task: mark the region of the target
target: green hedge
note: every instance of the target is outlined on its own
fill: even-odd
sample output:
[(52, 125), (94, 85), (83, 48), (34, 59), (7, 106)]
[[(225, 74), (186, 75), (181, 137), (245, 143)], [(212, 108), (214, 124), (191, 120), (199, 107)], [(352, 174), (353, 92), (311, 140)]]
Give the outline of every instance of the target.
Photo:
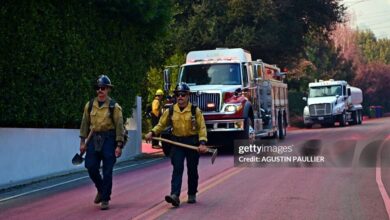
[(141, 94), (146, 82), (146, 73), (150, 65), (155, 64), (160, 61), (161, 47), (160, 38), (164, 38), (171, 19), (171, 1), (160, 0), (137, 0), (122, 0), (112, 1), (96, 0), (44, 1), (26, 0), (22, 1), (2, 0), (0, 7), (0, 78), (2, 99), (0, 99), (0, 127), (43, 127), (76, 128), (80, 125), (83, 107), (87, 101), (95, 95), (92, 86), (99, 74), (107, 74), (110, 78), (115, 87), (111, 95), (122, 105), (125, 117), (129, 117), (135, 102), (135, 96)]

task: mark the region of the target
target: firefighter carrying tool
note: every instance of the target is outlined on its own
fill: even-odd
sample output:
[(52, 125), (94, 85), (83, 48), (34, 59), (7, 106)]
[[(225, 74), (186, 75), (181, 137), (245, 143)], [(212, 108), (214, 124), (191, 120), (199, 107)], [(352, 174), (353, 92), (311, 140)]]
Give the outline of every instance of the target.
[(179, 196), (180, 197), (182, 181), (182, 177), (184, 170), (184, 160), (187, 159), (188, 181), (188, 203), (195, 203), (199, 177), (198, 173), (199, 153), (206, 153), (208, 150), (205, 145), (207, 141), (207, 134), (203, 116), (200, 109), (196, 107), (196, 113), (194, 117), (192, 117), (191, 108), (192, 110), (192, 105), (189, 101), (189, 97), (190, 89), (187, 84), (181, 83), (176, 88), (174, 92), (178, 102), (173, 107), (173, 113), (170, 119), (169, 111), (165, 111), (158, 123), (145, 137), (148, 142), (151, 141), (153, 136), (157, 136), (159, 134), (167, 127), (170, 122), (172, 123), (172, 135), (171, 137), (173, 141), (191, 145), (198, 145), (199, 152), (189, 149), (173, 146), (170, 153), (171, 161), (173, 169), (171, 184), (171, 193), (165, 197), (166, 202), (170, 203), (177, 208), (180, 204)]

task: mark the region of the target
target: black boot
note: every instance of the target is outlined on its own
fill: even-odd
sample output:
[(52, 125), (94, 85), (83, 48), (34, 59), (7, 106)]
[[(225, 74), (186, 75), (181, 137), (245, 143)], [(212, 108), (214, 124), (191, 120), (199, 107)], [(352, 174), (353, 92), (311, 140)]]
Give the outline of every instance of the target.
[(109, 202), (107, 201), (102, 201), (101, 204), (101, 210), (108, 210), (109, 208)]
[(94, 202), (96, 204), (98, 204), (102, 202), (101, 196), (102, 195), (98, 192), (95, 197)]
[(174, 207), (178, 207), (180, 205), (180, 201), (178, 196), (174, 194), (170, 195), (165, 196), (165, 201), (172, 204)]
[(188, 198), (187, 203), (194, 204), (192, 203), (196, 203), (196, 195), (188, 195)]

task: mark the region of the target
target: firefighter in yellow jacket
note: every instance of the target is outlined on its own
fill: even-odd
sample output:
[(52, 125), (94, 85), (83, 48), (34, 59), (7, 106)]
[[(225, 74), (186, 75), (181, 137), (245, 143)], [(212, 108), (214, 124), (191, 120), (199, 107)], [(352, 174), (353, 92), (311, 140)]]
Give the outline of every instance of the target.
[(205, 145), (207, 141), (207, 133), (204, 118), (199, 108), (196, 108), (195, 115), (192, 115), (192, 105), (189, 101), (189, 95), (190, 89), (186, 84), (182, 83), (177, 86), (174, 92), (177, 100), (177, 104), (173, 105), (173, 112), (171, 116), (168, 110), (164, 112), (157, 125), (145, 137), (147, 141), (151, 140), (153, 136), (158, 136), (170, 123), (172, 126), (172, 140), (175, 141), (187, 144), (199, 146), (199, 152), (190, 149), (173, 146), (171, 150), (171, 162), (173, 166), (173, 170), (171, 184), (171, 193), (165, 197), (166, 202), (170, 203), (177, 208), (180, 204), (180, 200), (179, 200), (182, 182), (182, 177), (184, 169), (184, 160), (187, 159), (188, 181), (188, 203), (195, 203), (198, 184), (198, 173), (199, 153), (203, 153), (207, 152), (207, 148)]
[[(158, 89), (155, 94), (154, 101), (153, 99), (152, 106), (151, 117), (152, 127), (156, 126), (158, 123), (161, 116), (162, 110), (162, 98), (164, 93), (163, 92), (161, 89)], [(157, 149), (161, 148), (158, 141), (156, 140), (152, 140), (152, 148)]]
[[(86, 151), (85, 166), (88, 171), (90, 177), (94, 183), (97, 189), (97, 193), (93, 203), (97, 204), (101, 203), (101, 209), (105, 210), (109, 208), (109, 202), (112, 189), (112, 178), (113, 168), (116, 161), (116, 158), (121, 156), (122, 152), (124, 138), (123, 133), (123, 121), (122, 110), (118, 103), (116, 103), (107, 95), (113, 86), (109, 78), (105, 75), (101, 75), (97, 80), (95, 88), (97, 95), (97, 97), (88, 102), (85, 106), (80, 131), (80, 151), (82, 155)], [(89, 140), (86, 146), (85, 140), (90, 130), (92, 130), (93, 134), (90, 141)], [(103, 162), (102, 171), (103, 176), (101, 176), (99, 171), (101, 161)]]

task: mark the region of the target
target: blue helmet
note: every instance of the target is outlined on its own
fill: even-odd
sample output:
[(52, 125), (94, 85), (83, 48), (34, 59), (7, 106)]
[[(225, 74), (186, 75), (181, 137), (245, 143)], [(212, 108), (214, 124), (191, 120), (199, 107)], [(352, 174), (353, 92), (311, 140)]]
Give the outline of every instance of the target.
[(179, 83), (176, 87), (174, 91), (174, 93), (181, 92), (190, 92), (190, 90), (189, 86), (185, 83)]
[(100, 75), (97, 80), (96, 85), (98, 87), (111, 87), (112, 89), (113, 85), (111, 84), (111, 80), (109, 79), (107, 75)]

